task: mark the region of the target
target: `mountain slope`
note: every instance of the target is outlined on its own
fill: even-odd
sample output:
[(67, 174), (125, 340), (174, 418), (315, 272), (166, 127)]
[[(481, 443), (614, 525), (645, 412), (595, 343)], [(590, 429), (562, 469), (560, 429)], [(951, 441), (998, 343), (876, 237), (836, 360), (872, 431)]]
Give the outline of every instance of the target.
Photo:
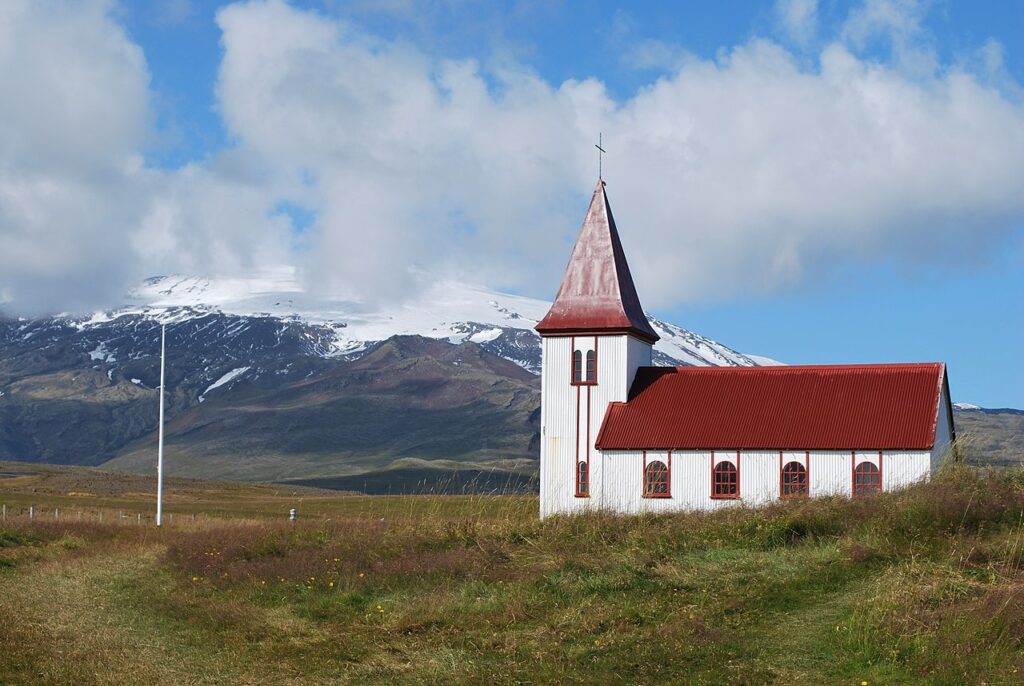
[[(265, 480), (350, 474), (376, 470), (402, 459), (405, 466), (422, 461), (448, 461), (483, 467), (532, 470), (537, 450), (539, 387), (533, 374), (471, 343), (456, 345), (420, 337), (394, 337), (374, 346), (357, 360), (333, 364), (320, 372), (272, 384), (258, 379), (242, 379), (226, 393), (182, 411), (167, 426), (166, 455), (178, 475)], [(152, 435), (129, 446), (122, 454), (106, 464), (111, 468), (150, 469), (156, 449)]]
[[(373, 306), (344, 296), (324, 297), (304, 291), (290, 272), (268, 272), (252, 279), (232, 281), (169, 276), (151, 279), (130, 295), (123, 307), (85, 317), (60, 316), (33, 320), (0, 318), (0, 459), (96, 465), (113, 459), (112, 466), (151, 469), (156, 422), (160, 324), (167, 324), (168, 445), (171, 470), (183, 474), (255, 479), (344, 475), (401, 463), (418, 469), (422, 462), (519, 468), (536, 456), (540, 345), (532, 326), (548, 310), (546, 302), (453, 283), (435, 284), (414, 300)], [(661, 338), (654, 359), (659, 364), (756, 364), (755, 359), (669, 323), (651, 319)]]

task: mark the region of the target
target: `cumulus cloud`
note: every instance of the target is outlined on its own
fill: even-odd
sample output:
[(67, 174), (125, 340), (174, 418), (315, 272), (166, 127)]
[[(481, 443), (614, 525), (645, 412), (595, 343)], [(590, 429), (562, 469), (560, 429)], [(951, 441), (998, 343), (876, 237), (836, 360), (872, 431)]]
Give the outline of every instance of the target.
[(18, 311), (77, 310), (118, 301), (128, 286), (151, 274), (185, 268), (221, 270), (269, 257), (286, 258), (289, 229), (267, 214), (266, 180), (231, 172), (230, 155), (217, 157), (208, 165), (167, 172), (147, 167), (142, 153), (152, 133), (149, 75), (144, 55), (111, 16), (112, 5), (106, 2), (59, 3), (11, 0), (0, 4), (0, 171), (0, 306)]
[[(436, 274), (551, 297), (597, 176), (594, 139), (604, 131), (608, 189), (640, 291), (650, 307), (806, 286), (834, 270), (880, 261), (929, 264), (982, 263), (1024, 221), (1024, 108), (1000, 67), (997, 43), (979, 47), (978, 65), (936, 65), (922, 35), (918, 5), (870, 0), (852, 13), (838, 34), (809, 60), (770, 40), (757, 37), (706, 60), (673, 48), (672, 66), (660, 78), (625, 99), (612, 97), (599, 78), (551, 83), (527, 66), (504, 60), (498, 66), (430, 54), (401, 39), (383, 38), (342, 17), (298, 9), (278, 0), (260, 0), (225, 7), (217, 15), (224, 50), (215, 96), (235, 147), (174, 171), (148, 168), (141, 154), (150, 131), (146, 59), (101, 4), (76, 5), (73, 12), (49, 4), (8, 2), (0, 14), (0, 93), (17, 107), (0, 109), (0, 299), (18, 305), (60, 301), (63, 309), (117, 294), (140, 277), (171, 271), (222, 273), (288, 261), (306, 272), (315, 288), (338, 288), (377, 298), (401, 297)], [(813, 30), (815, 2), (780, 3), (795, 35)], [(313, 223), (299, 238), (281, 203), (309, 210)], [(891, 42), (892, 59), (867, 58), (867, 46), (879, 38)]]
[[(622, 102), (613, 99), (598, 79), (549, 84), (527, 69), (487, 72), (476, 62), (435, 59), (400, 42), (381, 40), (344, 21), (298, 10), (274, 0), (230, 7), (219, 14), (225, 49), (218, 94), (227, 124), (243, 143), (269, 159), (306, 174), (317, 214), (312, 267), (321, 274), (361, 283), (375, 293), (408, 287), (402, 278), (408, 265), (450, 270), (548, 295), (565, 259), (595, 175), (592, 141), (601, 130), (610, 149), (606, 164), (609, 190), (644, 298), (657, 305), (797, 286), (838, 262), (888, 260), (953, 262), (996, 246), (1024, 217), (1024, 109), (962, 69), (931, 76), (858, 57), (857, 50), (872, 31), (884, 31), (908, 50), (918, 25), (917, 10), (874, 1), (852, 14), (843, 29), (850, 39), (827, 44), (810, 70), (774, 41), (754, 39), (706, 61), (689, 56), (678, 69)], [(813, 14), (813, 3), (797, 3), (793, 20), (803, 27)]]
[(778, 0), (775, 9), (778, 21), (783, 32), (790, 38), (800, 44), (808, 44), (815, 36), (817, 29), (817, 0)]

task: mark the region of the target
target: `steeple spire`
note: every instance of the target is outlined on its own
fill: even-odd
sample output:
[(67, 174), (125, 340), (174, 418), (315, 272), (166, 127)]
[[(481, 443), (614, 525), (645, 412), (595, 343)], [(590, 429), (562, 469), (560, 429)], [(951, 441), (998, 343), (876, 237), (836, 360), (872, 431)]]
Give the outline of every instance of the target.
[(629, 333), (650, 343), (656, 342), (659, 338), (650, 325), (639, 301), (608, 201), (603, 180), (599, 179), (556, 298), (549, 312), (535, 328), (542, 335), (569, 335), (575, 333)]

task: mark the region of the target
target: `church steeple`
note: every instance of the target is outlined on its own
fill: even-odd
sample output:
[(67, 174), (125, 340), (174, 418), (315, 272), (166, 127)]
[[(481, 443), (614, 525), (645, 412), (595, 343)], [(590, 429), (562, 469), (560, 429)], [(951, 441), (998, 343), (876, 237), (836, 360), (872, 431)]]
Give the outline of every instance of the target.
[(659, 338), (650, 325), (640, 304), (621, 244), (605, 191), (605, 183), (599, 179), (556, 298), (549, 312), (535, 328), (542, 335), (567, 335), (577, 333), (628, 333), (650, 343), (656, 342)]

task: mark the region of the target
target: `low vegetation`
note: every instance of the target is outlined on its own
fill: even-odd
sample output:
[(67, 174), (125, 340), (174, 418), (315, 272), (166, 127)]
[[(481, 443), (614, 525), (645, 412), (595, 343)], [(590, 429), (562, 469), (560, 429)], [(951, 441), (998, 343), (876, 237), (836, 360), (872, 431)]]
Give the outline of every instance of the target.
[(0, 683), (65, 684), (479, 683), (738, 684), (1019, 684), (1024, 670), (1024, 472), (981, 474), (961, 469), (911, 489), (853, 501), (836, 498), (784, 503), (764, 509), (637, 517), (592, 516), (536, 520), (536, 500), (529, 497), (466, 497), (353, 498), (355, 504), (314, 520), (206, 519), (162, 529), (119, 523), (10, 519), (0, 533)]

